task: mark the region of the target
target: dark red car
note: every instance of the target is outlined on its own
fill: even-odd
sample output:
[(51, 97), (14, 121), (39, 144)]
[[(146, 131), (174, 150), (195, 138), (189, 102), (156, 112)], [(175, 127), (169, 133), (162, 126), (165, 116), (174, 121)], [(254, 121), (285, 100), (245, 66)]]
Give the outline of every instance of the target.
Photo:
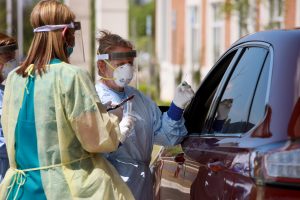
[(154, 166), (156, 180), (155, 185), (155, 199), (244, 199), (300, 199), (300, 46), (300, 29), (296, 30), (275, 30), (255, 33), (242, 38), (232, 45), (228, 51), (220, 58), (201, 84), (193, 100), (185, 112), (186, 126), (189, 132), (187, 137), (181, 144), (184, 153), (179, 154), (175, 157), (164, 156), (164, 151)]

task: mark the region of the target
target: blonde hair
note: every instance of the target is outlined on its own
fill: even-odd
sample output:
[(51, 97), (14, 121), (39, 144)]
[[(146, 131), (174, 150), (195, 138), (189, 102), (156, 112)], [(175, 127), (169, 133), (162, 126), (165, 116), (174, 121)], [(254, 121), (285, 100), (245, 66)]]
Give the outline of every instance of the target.
[(0, 33), (0, 47), (14, 44), (17, 44), (17, 41), (13, 38), (3, 33)]
[(104, 30), (99, 31), (100, 37), (97, 38), (98, 43), (98, 47), (97, 54), (102, 54), (109, 53), (113, 50), (118, 47), (123, 47), (132, 49), (134, 48), (132, 43), (129, 41), (116, 34), (113, 34), (108, 31)]
[[(46, 66), (52, 58), (57, 58), (65, 62), (69, 62), (64, 48), (65, 42), (62, 33), (63, 28), (55, 31), (45, 32), (35, 32), (28, 54), (25, 60), (17, 71), (18, 74), (22, 74), (23, 78), (27, 76), (25, 72), (26, 68), (31, 64), (35, 64), (35, 69), (37, 69), (40, 75), (46, 71)], [(35, 28), (46, 25), (50, 25), (69, 24), (75, 20), (75, 16), (73, 12), (65, 5), (55, 0), (42, 0), (34, 7), (31, 13), (30, 20), (32, 27)], [(66, 33), (68, 34), (68, 30)]]

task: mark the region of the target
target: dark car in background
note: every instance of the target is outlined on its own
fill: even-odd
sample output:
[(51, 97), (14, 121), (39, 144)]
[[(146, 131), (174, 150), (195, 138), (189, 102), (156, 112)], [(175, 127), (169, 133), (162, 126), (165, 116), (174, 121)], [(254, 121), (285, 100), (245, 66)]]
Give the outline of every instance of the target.
[[(300, 46), (300, 30), (275, 30), (255, 33), (242, 38), (232, 45), (221, 57), (205, 78), (198, 89), (194, 98), (184, 113), (188, 135), (181, 144), (183, 151), (175, 156), (166, 155), (163, 150), (160, 156), (154, 164), (155, 180), (154, 190), (156, 199), (248, 199), (300, 199)], [(227, 107), (223, 113), (223, 118), (220, 119), (225, 102), (227, 102)]]

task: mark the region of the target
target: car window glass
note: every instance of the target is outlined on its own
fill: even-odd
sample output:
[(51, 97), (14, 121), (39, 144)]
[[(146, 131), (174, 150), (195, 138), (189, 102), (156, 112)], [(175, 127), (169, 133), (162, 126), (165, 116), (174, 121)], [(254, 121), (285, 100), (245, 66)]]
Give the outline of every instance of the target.
[(226, 133), (240, 133), (245, 132), (248, 118), (249, 110), (256, 86), (260, 72), (262, 68), (267, 53), (267, 49), (256, 47), (252, 47), (250, 48), (246, 48), (242, 56), (236, 66), (226, 86), (225, 90), (221, 99), (217, 107), (216, 115), (215, 115), (211, 131), (213, 132)]
[(247, 125), (246, 131), (250, 130), (253, 126), (257, 124), (263, 119), (265, 112), (266, 95), (268, 82), (270, 65), (270, 56), (269, 54), (265, 62), (257, 87), (253, 101), (251, 108), (250, 114), (248, 122), (248, 127)]
[(206, 117), (211, 104), (212, 100), (226, 70), (230, 64), (237, 51), (238, 50), (234, 50), (229, 53), (215, 66), (202, 83), (195, 95), (192, 101), (185, 111), (184, 115), (186, 128), (190, 134), (199, 134), (201, 131)]

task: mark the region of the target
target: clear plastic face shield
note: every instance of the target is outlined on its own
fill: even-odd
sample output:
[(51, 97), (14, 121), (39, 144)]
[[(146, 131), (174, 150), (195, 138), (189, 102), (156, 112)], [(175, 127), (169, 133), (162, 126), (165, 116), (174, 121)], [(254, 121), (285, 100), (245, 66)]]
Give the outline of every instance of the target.
[(10, 45), (0, 46), (0, 63), (3, 64), (12, 59), (16, 59), (17, 55), (16, 52), (18, 48), (18, 45), (16, 44), (12, 44)]
[(67, 56), (68, 56), (71, 63), (77, 65), (84, 64), (85, 62), (85, 55), (83, 41), (81, 29), (81, 23), (79, 22), (72, 22), (69, 24), (49, 25), (38, 27), (34, 29), (34, 32), (47, 32), (62, 29), (62, 33), (66, 40), (66, 47), (65, 45)]
[(137, 63), (135, 60), (136, 55), (136, 51), (134, 50), (130, 50), (132, 51), (122, 52), (112, 52), (108, 54), (98, 54), (97, 57), (97, 61), (101, 60), (105, 62), (107, 67), (112, 68), (110, 69), (114, 72), (113, 73), (112, 77), (104, 77), (100, 76), (101, 79), (108, 80), (112, 80), (120, 87), (124, 87), (129, 84), (130, 85), (134, 87), (137, 87), (137, 74), (138, 68)]
[(24, 57), (21, 58), (21, 56), (19, 52), (20, 48), (18, 44), (18, 30), (16, 28), (12, 27), (8, 30), (8, 29), (0, 29), (0, 32), (3, 33), (8, 36), (16, 40), (16, 43), (13, 43), (9, 45), (6, 45), (0, 46), (0, 55), (6, 52), (11, 53), (9, 54), (14, 55), (19, 65), (21, 61), (24, 60)]

